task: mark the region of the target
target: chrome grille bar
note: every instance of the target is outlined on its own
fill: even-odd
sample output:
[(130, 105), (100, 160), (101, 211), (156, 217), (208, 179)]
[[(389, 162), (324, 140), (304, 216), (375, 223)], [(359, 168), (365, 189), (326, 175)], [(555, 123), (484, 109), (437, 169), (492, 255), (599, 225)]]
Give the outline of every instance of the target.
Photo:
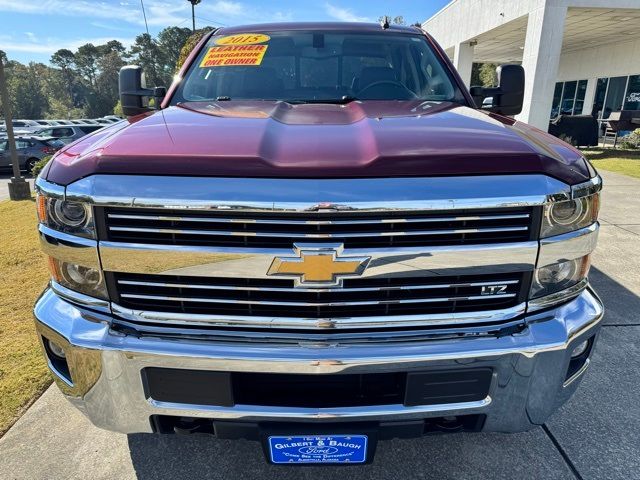
[(114, 286), (117, 296), (114, 300), (121, 307), (144, 312), (166, 312), (169, 318), (180, 319), (179, 315), (210, 316), (204, 318), (227, 319), (234, 316), (245, 318), (240, 324), (245, 324), (250, 317), (262, 324), (271, 318), (274, 327), (285, 328), (289, 325), (287, 318), (295, 318), (316, 324), (314, 320), (331, 321), (341, 318), (379, 318), (379, 327), (388, 328), (387, 318), (394, 317), (419, 322), (419, 318), (431, 318), (433, 314), (454, 317), (459, 313), (468, 313), (473, 317), (483, 316), (482, 312), (509, 308), (521, 302), (522, 283), (525, 274), (520, 273), (465, 276), (426, 276), (422, 275), (391, 278), (375, 277), (345, 280), (342, 288), (303, 288), (294, 286), (293, 280), (279, 279), (258, 279), (222, 277), (195, 277), (191, 276), (107, 273), (108, 282)]
[(109, 213), (108, 218), (113, 219), (167, 221), (174, 222), (219, 223), (242, 223), (257, 224), (280, 225), (343, 225), (405, 223), (421, 223), (444, 222), (501, 220), (526, 219), (531, 216), (528, 214), (475, 215), (440, 217), (423, 217), (356, 219), (346, 220), (298, 220), (285, 218), (277, 220), (246, 218), (202, 217), (172, 216), (161, 215), (121, 214), (115, 214)]
[(487, 286), (502, 285), (513, 285), (519, 282), (515, 280), (496, 281), (486, 282), (455, 283), (441, 284), (415, 285), (402, 285), (370, 287), (328, 288), (284, 288), (242, 286), (197, 284), (157, 282), (126, 280), (117, 280), (118, 284), (123, 285), (188, 289), (219, 290), (251, 291), (274, 292), (285, 292), (300, 293), (301, 291), (314, 293), (333, 292), (375, 292), (382, 291), (413, 290), (434, 289)]
[(250, 236), (254, 237), (297, 238), (346, 238), (379, 237), (438, 235), (485, 233), (516, 232), (528, 231), (528, 226), (513, 227), (476, 228), (431, 230), (401, 231), (361, 232), (319, 233), (271, 232), (231, 231), (161, 228), (109, 226), (109, 230), (113, 232), (129, 232), (175, 234), (189, 235), (226, 236)]
[(112, 303), (113, 312), (120, 317), (131, 322), (146, 324), (157, 324), (169, 327), (178, 325), (187, 326), (246, 328), (283, 329), (288, 328), (309, 331), (341, 329), (400, 328), (414, 328), (438, 326), (450, 326), (473, 325), (508, 321), (516, 318), (525, 312), (525, 302), (511, 307), (485, 311), (437, 314), (401, 315), (358, 317), (325, 318), (257, 316), (180, 313), (135, 309)]
[(287, 212), (278, 211), (253, 213), (240, 209), (216, 209), (210, 212), (179, 208), (166, 212), (159, 209), (127, 208), (107, 207), (104, 212), (106, 239), (110, 241), (162, 245), (202, 245), (219, 247), (228, 246), (244, 248), (258, 247), (271, 248), (285, 248), (295, 242), (314, 241), (342, 241), (345, 248), (402, 247), (434, 245), (463, 245), (494, 243), (523, 242), (532, 239), (533, 209), (525, 206), (509, 208), (469, 209), (457, 212), (451, 209), (435, 211), (414, 211), (396, 210), (372, 212), (354, 211), (350, 208)]
[(332, 307), (355, 306), (378, 305), (407, 304), (436, 303), (481, 300), (502, 300), (506, 298), (512, 298), (516, 297), (516, 293), (508, 293), (497, 295), (485, 296), (481, 295), (471, 296), (445, 297), (387, 300), (365, 301), (333, 302), (306, 302), (284, 301), (244, 300), (204, 297), (204, 298), (180, 296), (180, 297), (156, 295), (148, 295), (123, 293), (120, 298), (151, 300), (179, 302), (208, 303), (249, 305), (261, 305), (305, 307)]

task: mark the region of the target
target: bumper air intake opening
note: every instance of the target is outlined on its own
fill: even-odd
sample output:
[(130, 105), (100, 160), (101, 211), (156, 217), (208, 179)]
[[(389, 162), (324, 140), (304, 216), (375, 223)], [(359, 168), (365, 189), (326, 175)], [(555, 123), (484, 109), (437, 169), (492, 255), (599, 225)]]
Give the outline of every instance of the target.
[(42, 336), (42, 342), (44, 346), (44, 350), (48, 360), (50, 368), (53, 370), (53, 373), (60, 377), (68, 383), (73, 384), (66, 356), (62, 347), (54, 341), (46, 338)]
[(488, 396), (492, 378), (492, 369), (484, 367), (420, 372), (397, 372), (350, 374), (292, 374), (212, 371), (147, 367), (142, 370), (142, 379), (147, 397), (156, 401), (190, 405), (211, 405), (229, 407), (236, 405), (251, 405), (273, 407), (329, 408), (392, 405), (412, 406), (446, 404), (480, 401)]
[[(586, 339), (587, 345), (585, 349), (578, 355), (571, 357), (565, 378), (565, 383), (571, 379), (579, 373), (582, 368), (584, 368), (588, 361), (592, 351), (594, 343), (595, 336), (593, 336), (587, 340)], [(574, 345), (574, 352), (579, 345), (579, 344)]]
[[(275, 429), (293, 435), (310, 432), (310, 425), (293, 422), (266, 422), (220, 421), (206, 418), (159, 415), (152, 415), (149, 420), (154, 433), (187, 435), (199, 433), (204, 434), (212, 434), (221, 439), (243, 439), (256, 441), (260, 440), (264, 431), (271, 431)], [(316, 433), (327, 431), (341, 432), (346, 431), (353, 431), (357, 432), (374, 430), (378, 433), (376, 438), (386, 440), (396, 438), (414, 438), (429, 434), (465, 432), (478, 432), (482, 430), (487, 416), (480, 414), (435, 417), (422, 420), (379, 422), (357, 422), (321, 423), (317, 424)]]

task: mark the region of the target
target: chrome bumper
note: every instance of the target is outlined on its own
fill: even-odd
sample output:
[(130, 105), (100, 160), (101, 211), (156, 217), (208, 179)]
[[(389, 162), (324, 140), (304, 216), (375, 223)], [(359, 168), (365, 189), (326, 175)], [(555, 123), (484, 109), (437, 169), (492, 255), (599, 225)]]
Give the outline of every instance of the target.
[[(567, 380), (566, 375), (572, 349), (579, 343), (596, 334), (604, 311), (600, 301), (589, 288), (573, 300), (557, 308), (527, 316), (527, 328), (520, 333), (498, 338), (494, 337), (364, 345), (302, 346), (228, 343), (188, 340), (174, 340), (126, 335), (109, 330), (111, 318), (107, 315), (75, 306), (47, 289), (35, 306), (36, 327), (41, 339), (51, 339), (63, 347), (67, 356), (71, 382), (52, 367), (57, 384), (69, 399), (99, 427), (124, 433), (151, 432), (150, 415), (166, 415), (250, 421), (286, 420), (299, 422), (381, 420), (387, 421), (467, 414), (486, 414), (485, 431), (522, 431), (541, 423), (573, 394), (585, 368)], [(141, 378), (141, 368), (152, 367), (203, 369), (207, 370), (326, 374), (342, 372), (357, 373), (413, 371), (455, 366), (490, 367), (494, 373), (489, 395), (482, 401), (462, 403), (409, 407), (401, 405), (337, 408), (294, 408), (241, 405), (222, 407), (166, 403), (146, 398)]]

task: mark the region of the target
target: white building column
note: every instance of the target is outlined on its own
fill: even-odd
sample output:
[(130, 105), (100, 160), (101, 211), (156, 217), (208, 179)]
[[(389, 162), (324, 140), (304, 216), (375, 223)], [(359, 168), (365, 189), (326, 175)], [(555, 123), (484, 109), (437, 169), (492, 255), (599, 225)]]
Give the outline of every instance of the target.
[(474, 45), (468, 41), (456, 45), (454, 53), (454, 65), (464, 83), (468, 87), (470, 87), (474, 52)]
[(587, 78), (587, 84), (584, 101), (582, 113), (584, 115), (589, 115), (592, 113), (593, 105), (595, 99), (595, 95), (597, 83), (597, 78)]
[(538, 8), (530, 12), (528, 18), (522, 65), (525, 71), (525, 86), (523, 111), (515, 117), (542, 130), (547, 131), (561, 52), (565, 20), (567, 12), (567, 6), (553, 6), (545, 2)]

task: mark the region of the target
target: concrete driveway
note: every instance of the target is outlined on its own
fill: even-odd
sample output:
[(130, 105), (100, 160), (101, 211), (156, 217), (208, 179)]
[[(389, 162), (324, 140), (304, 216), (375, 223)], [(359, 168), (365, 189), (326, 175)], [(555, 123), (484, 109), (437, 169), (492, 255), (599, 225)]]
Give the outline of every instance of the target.
[(402, 479), (640, 479), (640, 306), (640, 181), (603, 171), (605, 179), (600, 242), (593, 259), (592, 282), (604, 299), (607, 309), (605, 323), (593, 362), (576, 396), (543, 426), (522, 434), (460, 434), (433, 436), (415, 440), (396, 440), (379, 443), (374, 464), (360, 467), (330, 468), (289, 468), (266, 465), (258, 443), (221, 441), (208, 437), (159, 436), (148, 434), (126, 436), (96, 429), (77, 411), (66, 402), (55, 387), (50, 388), (0, 441), (0, 477), (10, 479), (202, 479)]
[[(13, 174), (2, 171), (0, 174), (0, 201), (9, 199), (9, 192), (8, 185)], [(30, 184), (31, 190), (33, 191), (34, 178), (29, 175), (28, 180)]]

